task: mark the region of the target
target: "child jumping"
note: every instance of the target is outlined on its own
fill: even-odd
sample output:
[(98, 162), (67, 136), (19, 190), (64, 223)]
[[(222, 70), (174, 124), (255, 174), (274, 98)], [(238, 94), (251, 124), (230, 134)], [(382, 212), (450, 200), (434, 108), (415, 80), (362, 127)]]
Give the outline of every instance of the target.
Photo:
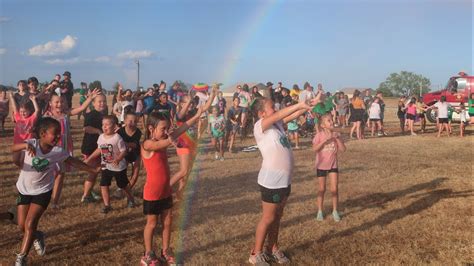
[(17, 207), (18, 223), (20, 230), (24, 233), (20, 253), (17, 254), (15, 265), (26, 265), (28, 253), (33, 245), (38, 255), (43, 256), (46, 249), (43, 232), (37, 230), (40, 218), (47, 208), (51, 199), (54, 182), (56, 167), (57, 164), (63, 162), (78, 169), (92, 173), (100, 172), (100, 168), (93, 168), (86, 165), (79, 160), (71, 156), (69, 152), (56, 145), (60, 138), (61, 128), (60, 124), (56, 119), (46, 117), (40, 119), (36, 125), (35, 131), (38, 139), (28, 139), (24, 143), (14, 144), (11, 149), (12, 152), (26, 151), (22, 166), (16, 186), (18, 190)]
[(169, 245), (171, 236), (172, 212), (172, 191), (170, 183), (170, 172), (167, 154), (167, 148), (171, 145), (175, 145), (176, 139), (200, 118), (202, 107), (190, 119), (182, 123), (181, 126), (168, 135), (168, 131), (171, 123), (169, 116), (157, 112), (151, 113), (148, 117), (146, 124), (145, 140), (140, 148), (144, 166), (146, 170), (146, 180), (143, 195), (143, 212), (147, 220), (144, 230), (144, 241), (145, 251), (144, 255), (141, 259), (141, 265), (158, 265), (159, 261), (153, 249), (153, 239), (154, 231), (157, 225), (159, 216), (161, 216), (162, 230), (162, 241), (161, 260), (171, 265), (176, 263)]
[(321, 130), (313, 139), (313, 149), (316, 153), (316, 169), (319, 186), (317, 200), (318, 211), (316, 218), (319, 222), (324, 219), (323, 210), (323, 203), (326, 186), (326, 177), (329, 176), (331, 183), (333, 210), (332, 214), (335, 221), (337, 222), (341, 220), (340, 216), (337, 210), (338, 204), (338, 177), (337, 154), (339, 152), (344, 152), (346, 148), (338, 132), (333, 132), (334, 125), (330, 114), (324, 114), (319, 121), (320, 123)]
[[(271, 99), (263, 98), (256, 99), (252, 109), (258, 116), (259, 120), (255, 123), (254, 130), (254, 135), (259, 149), (263, 158), (262, 166), (258, 175), (258, 183), (261, 192), (262, 206), (262, 216), (257, 225), (255, 244), (248, 261), (253, 264), (265, 265), (269, 265), (270, 257), (278, 263), (286, 263), (290, 261), (280, 250), (278, 244), (278, 239), (280, 224), (286, 202), (291, 190), (291, 175), (294, 163), (291, 145), (284, 131), (283, 124), (293, 120), (311, 109), (312, 105), (316, 105), (320, 100), (320, 92), (316, 97), (310, 100), (306, 100), (275, 112), (274, 104)], [(264, 250), (265, 239), (268, 239), (267, 245)]]
[(104, 206), (101, 211), (102, 213), (106, 214), (112, 210), (110, 201), (109, 186), (110, 188), (112, 178), (115, 178), (118, 187), (124, 190), (128, 200), (127, 204), (129, 208), (133, 208), (135, 205), (133, 196), (131, 193), (129, 181), (127, 177), (127, 164), (125, 158), (127, 151), (125, 143), (118, 133), (114, 133), (119, 124), (116, 116), (110, 115), (103, 116), (102, 125), (102, 129), (103, 133), (98, 137), (97, 144), (98, 148), (84, 161), (88, 163), (96, 158), (100, 155), (102, 163), (102, 176), (100, 181), (101, 191)]

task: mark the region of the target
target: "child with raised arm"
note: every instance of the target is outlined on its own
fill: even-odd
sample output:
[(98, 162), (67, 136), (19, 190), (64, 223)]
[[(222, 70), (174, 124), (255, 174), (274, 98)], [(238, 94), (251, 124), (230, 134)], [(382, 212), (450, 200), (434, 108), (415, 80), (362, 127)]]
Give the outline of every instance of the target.
[(135, 205), (133, 196), (131, 193), (129, 181), (127, 177), (127, 164), (125, 158), (127, 154), (127, 148), (122, 138), (115, 131), (118, 126), (118, 121), (116, 116), (110, 115), (103, 116), (102, 125), (102, 132), (97, 141), (98, 148), (84, 161), (88, 163), (96, 158), (100, 155), (102, 164), (102, 176), (100, 181), (101, 191), (104, 206), (101, 211), (102, 213), (106, 214), (112, 210), (110, 202), (109, 186), (110, 187), (112, 178), (115, 178), (118, 187), (124, 190), (128, 200), (127, 204), (129, 208), (133, 208)]
[[(97, 148), (97, 141), (99, 137), (102, 132), (102, 121), (103, 117), (107, 114), (107, 110), (106, 95), (101, 94), (93, 99), (92, 106), (93, 107), (91, 111), (84, 114), (84, 133), (81, 148), (81, 152), (84, 160), (88, 159), (88, 158)], [(94, 202), (100, 198), (99, 194), (96, 193), (92, 190), (97, 178), (97, 174), (89, 174), (88, 178), (84, 182), (84, 191), (81, 200), (82, 203), (89, 203)], [(89, 166), (90, 165), (94, 167), (100, 166), (101, 162), (100, 158), (97, 158), (89, 162)]]
[[(70, 110), (65, 96), (60, 96), (53, 92), (50, 95), (49, 106), (49, 110), (45, 112), (44, 117), (51, 117), (57, 120), (61, 126), (61, 136), (58, 142), (58, 144), (72, 156), (73, 152), (73, 147), (71, 129), (71, 121), (70, 117), (78, 114), (84, 111), (95, 97), (101, 92), (96, 88), (89, 94), (85, 102), (80, 106)], [(52, 209), (59, 209), (59, 201), (62, 189), (65, 173), (71, 171), (70, 167), (61, 163), (56, 175), (52, 198)]]
[(333, 132), (334, 125), (330, 114), (324, 114), (319, 121), (321, 130), (313, 139), (313, 149), (316, 153), (316, 170), (319, 186), (317, 200), (318, 210), (316, 218), (319, 222), (324, 219), (323, 212), (323, 203), (326, 184), (326, 177), (329, 177), (331, 181), (331, 188), (333, 208), (332, 216), (337, 223), (341, 220), (340, 215), (337, 210), (338, 204), (338, 176), (337, 153), (340, 152), (344, 152), (346, 149), (339, 132)]
[(24, 233), (20, 252), (17, 256), (15, 265), (26, 265), (26, 259), (32, 245), (33, 245), (38, 255), (43, 256), (45, 252), (44, 234), (37, 230), (40, 218), (48, 206), (51, 198), (54, 184), (54, 180), (57, 164), (63, 162), (78, 169), (92, 173), (100, 172), (100, 168), (93, 168), (86, 165), (79, 160), (71, 156), (68, 152), (56, 144), (60, 138), (61, 127), (58, 121), (52, 118), (45, 117), (40, 119), (36, 125), (36, 139), (28, 139), (24, 143), (14, 144), (11, 149), (12, 152), (26, 151), (19, 177), (16, 186), (18, 190), (17, 207), (18, 223), (20, 230)]
[[(269, 256), (278, 263), (286, 263), (290, 261), (280, 250), (278, 244), (278, 238), (281, 219), (286, 202), (291, 190), (291, 178), (294, 162), (290, 143), (284, 131), (283, 124), (293, 120), (311, 109), (311, 107), (319, 102), (321, 93), (319, 93), (314, 99), (306, 100), (275, 112), (274, 104), (271, 99), (263, 98), (256, 99), (252, 110), (257, 113), (259, 119), (254, 126), (254, 135), (259, 149), (263, 158), (262, 166), (258, 175), (258, 183), (261, 192), (262, 206), (262, 216), (257, 225), (255, 245), (249, 257), (249, 262), (253, 264), (269, 265)], [(264, 251), (265, 238), (267, 241), (267, 245)]]
[[(35, 96), (28, 94), (30, 101), (22, 100), (18, 106), (12, 94), (10, 94), (10, 100), (12, 107), (13, 114), (13, 118), (15, 121), (13, 144), (18, 144), (23, 143), (28, 139), (34, 138), (33, 128), (38, 118), (40, 111), (40, 109), (37, 103)], [(23, 156), (24, 152), (20, 151), (12, 153), (12, 159), (13, 163), (19, 167), (22, 167), (23, 160)]]
[(225, 125), (225, 119), (224, 114), (219, 112), (219, 107), (217, 106), (212, 107), (212, 112), (209, 116), (209, 130), (211, 133), (211, 144), (216, 148), (215, 155), (216, 160), (224, 161), (224, 147)]
[(167, 149), (171, 144), (175, 145), (176, 139), (198, 120), (202, 111), (201, 107), (190, 119), (182, 123), (179, 128), (172, 132), (168, 132), (171, 122), (168, 116), (162, 113), (155, 112), (150, 114), (147, 120), (146, 127), (145, 140), (141, 146), (141, 153), (146, 173), (146, 181), (143, 193), (143, 212), (147, 220), (144, 230), (144, 241), (145, 251), (144, 255), (141, 259), (141, 265), (159, 265), (159, 260), (154, 251), (153, 244), (153, 239), (154, 231), (158, 222), (159, 216), (161, 216), (162, 230), (162, 246), (160, 258), (171, 265), (176, 263), (170, 247), (172, 216), (172, 208), (173, 202), (170, 181), (170, 172), (167, 154)]

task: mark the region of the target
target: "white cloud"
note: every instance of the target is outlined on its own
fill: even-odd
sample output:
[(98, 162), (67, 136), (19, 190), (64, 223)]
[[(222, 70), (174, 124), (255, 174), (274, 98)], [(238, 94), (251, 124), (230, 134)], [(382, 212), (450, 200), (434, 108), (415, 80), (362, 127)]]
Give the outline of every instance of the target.
[(4, 48), (0, 48), (0, 55), (4, 55), (5, 54), (7, 50)]
[(120, 53), (116, 56), (120, 59), (135, 59), (150, 58), (155, 56), (155, 53), (151, 51), (147, 50), (136, 51), (128, 50), (128, 51)]
[(55, 59), (45, 60), (46, 63), (52, 65), (70, 65), (79, 63), (84, 61), (85, 60), (78, 58), (80, 57), (73, 57), (75, 58), (63, 59)]
[(11, 18), (3, 16), (0, 16), (0, 23), (4, 23), (10, 21), (11, 19)]
[(53, 56), (66, 55), (70, 53), (76, 47), (77, 43), (77, 37), (72, 37), (74, 36), (67, 35), (65, 38), (57, 42), (53, 41), (50, 41), (44, 44), (41, 44), (33, 47), (28, 50), (28, 54), (31, 56)]
[(110, 57), (106, 56), (101, 56), (93, 59), (87, 58), (74, 57), (72, 58), (60, 58), (48, 59), (44, 61), (46, 63), (52, 65), (70, 65), (82, 63), (107, 63), (111, 61)]
[(101, 56), (96, 58), (92, 61), (99, 63), (105, 63), (110, 62), (111, 58), (110, 60), (110, 57), (106, 56)]

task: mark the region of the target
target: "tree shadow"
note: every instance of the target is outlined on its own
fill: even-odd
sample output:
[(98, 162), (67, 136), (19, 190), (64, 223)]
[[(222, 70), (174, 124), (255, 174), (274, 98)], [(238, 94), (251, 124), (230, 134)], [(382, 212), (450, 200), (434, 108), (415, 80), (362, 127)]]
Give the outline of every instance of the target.
[(383, 209), (385, 208), (385, 204), (390, 202), (394, 200), (419, 191), (429, 189), (434, 189), (440, 186), (443, 182), (448, 179), (445, 177), (439, 177), (428, 182), (417, 184), (407, 188), (390, 192), (382, 193), (374, 193), (351, 199), (344, 201), (341, 205), (343, 209), (353, 209), (349, 211), (344, 211), (344, 215), (346, 216), (352, 213), (359, 212), (368, 209), (378, 208)]
[(412, 196), (414, 198), (420, 198), (406, 207), (392, 210), (381, 215), (375, 219), (358, 226), (335, 233), (328, 233), (324, 235), (317, 241), (308, 241), (299, 245), (295, 246), (288, 250), (289, 254), (293, 254), (297, 251), (305, 250), (307, 249), (316, 243), (322, 243), (338, 238), (348, 237), (356, 233), (366, 231), (375, 226), (386, 226), (407, 216), (419, 213), (431, 207), (443, 199), (456, 198), (465, 198), (474, 196), (473, 190), (469, 190), (454, 192), (450, 189), (439, 189), (418, 195)]

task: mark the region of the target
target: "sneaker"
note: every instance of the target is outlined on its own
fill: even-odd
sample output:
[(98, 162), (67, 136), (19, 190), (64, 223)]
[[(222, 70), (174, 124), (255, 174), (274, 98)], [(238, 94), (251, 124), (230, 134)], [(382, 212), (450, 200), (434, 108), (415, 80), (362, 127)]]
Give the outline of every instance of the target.
[(97, 200), (91, 195), (84, 197), (81, 199), (81, 203), (95, 203)]
[(26, 254), (17, 254), (17, 256), (15, 262), (15, 266), (25, 266), (27, 265), (27, 261)]
[(376, 135), (379, 136), (383, 136), (385, 135), (381, 132), (380, 132)]
[(215, 160), (218, 160), (219, 159), (219, 155), (216, 151), (215, 156)]
[(223, 156), (221, 158), (220, 156), (220, 161), (224, 161), (225, 160)]
[(290, 262), (289, 258), (285, 256), (285, 255), (282, 251), (278, 250), (276, 250), (272, 252), (272, 256), (273, 260), (279, 264), (289, 263)]
[(90, 192), (90, 193), (92, 197), (96, 200), (100, 200), (101, 199), (101, 195), (93, 191)]
[(127, 200), (127, 206), (128, 208), (132, 208), (136, 207), (136, 205), (134, 201), (135, 200)]
[(106, 214), (112, 210), (112, 208), (109, 204), (109, 206), (105, 206), (101, 209), (101, 213)]
[(123, 199), (125, 195), (124, 194), (123, 190), (119, 188), (114, 192), (113, 197), (117, 199)]
[(160, 264), (159, 260), (154, 252), (155, 251), (152, 251), (147, 254), (146, 254), (141, 258), (140, 265), (146, 266), (150, 265), (151, 266), (160, 265)]
[(254, 265), (264, 266), (268, 266), (270, 265), (265, 258), (265, 257), (264, 253), (258, 253), (260, 254), (252, 253), (249, 258), (249, 262)]
[(341, 219), (340, 215), (337, 210), (334, 210), (332, 213), (332, 215), (334, 219), (334, 221), (338, 222), (342, 220)]
[(411, 133), (412, 136), (416, 136), (418, 134), (414, 133)]
[(318, 221), (322, 221), (324, 220), (324, 216), (322, 211), (320, 209), (317, 213), (316, 220)]
[(35, 247), (36, 253), (40, 256), (44, 256), (46, 248), (44, 240), (44, 233), (40, 231), (36, 231), (36, 238), (33, 243), (34, 249)]
[(167, 263), (168, 265), (172, 266), (176, 265), (176, 261), (174, 257), (174, 255), (171, 249), (168, 249), (165, 253), (162, 249), (161, 254), (161, 259), (162, 261)]

